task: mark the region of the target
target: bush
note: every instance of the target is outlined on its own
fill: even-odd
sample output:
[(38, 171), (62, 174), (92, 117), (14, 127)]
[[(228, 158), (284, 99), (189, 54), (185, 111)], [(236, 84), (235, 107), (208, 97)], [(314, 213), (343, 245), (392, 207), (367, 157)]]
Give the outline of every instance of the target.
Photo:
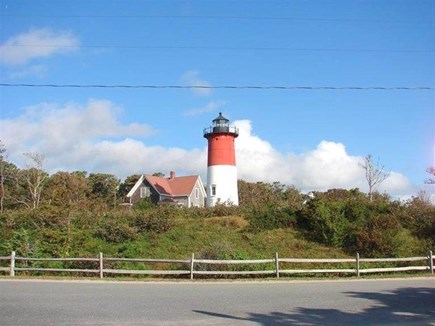
[[(375, 215), (366, 220), (363, 226), (359, 226), (354, 229), (355, 245), (353, 250), (358, 252), (362, 255), (372, 257), (399, 257), (397, 256), (412, 254), (416, 242), (414, 238), (412, 238), (409, 232), (402, 228), (399, 222), (394, 216), (388, 215)], [(416, 248), (417, 250), (421, 250), (421, 248)]]
[(398, 215), (403, 226), (410, 230), (414, 236), (418, 238), (426, 241), (430, 243), (432, 247), (435, 246), (435, 205), (432, 204), (417, 197), (404, 204)]
[[(245, 254), (239, 251), (235, 248), (233, 244), (228, 241), (224, 240), (219, 240), (211, 243), (209, 247), (202, 251), (198, 255), (200, 259), (219, 260), (242, 260), (247, 258)], [(243, 269), (243, 265), (239, 266), (235, 265), (219, 264), (200, 264), (198, 263), (196, 267), (199, 270), (212, 270), (216, 271), (233, 270)]]
[(211, 208), (208, 208), (211, 210), (212, 214), (212, 216), (222, 217), (223, 216), (237, 215), (239, 214), (241, 210), (239, 207), (240, 206), (226, 205), (225, 203), (221, 204), (219, 203), (217, 204)]
[(17, 256), (25, 257), (29, 257), (38, 256), (38, 251), (40, 243), (35, 234), (36, 233), (26, 229), (21, 228), (13, 231), (10, 238), (6, 239), (3, 238), (0, 244), (0, 255), (8, 256), (12, 251), (16, 251)]
[(343, 247), (345, 243), (345, 240), (348, 234), (350, 223), (346, 218), (343, 209), (343, 204), (336, 202), (331, 202), (324, 199), (315, 199), (308, 202), (305, 208), (298, 217), (298, 225), (303, 228), (309, 231), (311, 238), (321, 243), (338, 247)]
[(174, 224), (174, 212), (166, 207), (165, 209), (160, 208), (156, 208), (145, 211), (136, 211), (133, 213), (132, 220), (134, 227), (140, 232), (146, 231), (151, 232), (160, 233), (168, 231)]
[(135, 239), (137, 236), (138, 231), (134, 227), (130, 226), (126, 220), (120, 216), (113, 214), (105, 214), (102, 219), (101, 223), (99, 227), (95, 232), (95, 236), (106, 241), (116, 243), (121, 243), (125, 241), (129, 241)]
[(248, 228), (250, 231), (257, 232), (264, 230), (269, 230), (277, 228), (284, 227), (294, 226), (296, 223), (296, 214), (290, 208), (286, 207), (275, 206), (271, 204), (266, 204), (261, 206), (256, 206), (248, 208), (245, 214), (246, 218), (249, 222), (249, 226)]

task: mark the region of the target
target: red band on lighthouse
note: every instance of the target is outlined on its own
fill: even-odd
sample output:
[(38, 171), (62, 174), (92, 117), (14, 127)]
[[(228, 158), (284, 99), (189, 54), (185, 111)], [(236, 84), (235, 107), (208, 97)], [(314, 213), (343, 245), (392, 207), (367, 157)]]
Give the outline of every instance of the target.
[(235, 138), (233, 134), (211, 134), (207, 137), (208, 141), (208, 166), (219, 165), (236, 165), (234, 143)]

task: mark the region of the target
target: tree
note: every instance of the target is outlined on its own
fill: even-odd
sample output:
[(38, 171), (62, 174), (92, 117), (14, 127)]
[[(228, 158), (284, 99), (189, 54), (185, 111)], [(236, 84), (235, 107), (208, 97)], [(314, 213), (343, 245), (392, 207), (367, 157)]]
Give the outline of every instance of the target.
[(24, 155), (31, 161), (31, 165), (28, 169), (22, 170), (22, 176), (25, 183), (25, 187), (29, 194), (31, 203), (33, 208), (37, 208), (39, 205), (44, 184), (48, 176), (46, 172), (42, 170), (44, 158), (44, 155), (37, 153), (25, 153)]
[(128, 193), (133, 187), (140, 178), (141, 176), (137, 174), (133, 174), (135, 175), (128, 176), (125, 180), (124, 182), (119, 185), (118, 194), (119, 197), (121, 198), (125, 197)]
[(0, 139), (0, 212), (3, 212), (4, 192), (4, 154), (6, 151), (6, 149)]
[(373, 193), (376, 188), (384, 181), (389, 177), (391, 171), (385, 171), (385, 167), (379, 163), (379, 157), (376, 162), (375, 162), (370, 154), (364, 157), (363, 163), (358, 164), (365, 170), (365, 176), (369, 189), (368, 193), (371, 202), (373, 199)]
[(26, 197), (26, 193), (23, 182), (21, 179), (21, 170), (16, 166), (12, 163), (3, 160), (3, 190), (4, 200), (3, 204), (4, 208), (10, 207), (14, 207), (21, 204), (25, 203), (24, 198)]
[(60, 171), (50, 176), (44, 191), (44, 197), (50, 205), (61, 206), (67, 208), (76, 208), (85, 206), (87, 198), (91, 191), (90, 186), (83, 174), (64, 172)]
[(97, 198), (103, 199), (107, 204), (113, 203), (113, 205), (116, 205), (118, 185), (119, 185), (119, 180), (115, 176), (111, 174), (99, 173), (91, 173), (88, 178), (88, 180), (92, 189), (92, 194)]

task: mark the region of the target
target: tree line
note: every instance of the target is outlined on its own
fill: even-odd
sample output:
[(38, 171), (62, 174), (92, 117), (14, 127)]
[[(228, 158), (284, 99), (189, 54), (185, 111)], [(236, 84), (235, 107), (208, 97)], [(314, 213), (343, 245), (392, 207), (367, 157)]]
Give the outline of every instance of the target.
[(129, 176), (122, 182), (113, 174), (60, 171), (50, 175), (43, 170), (43, 155), (26, 154), (31, 164), (22, 169), (7, 161), (2, 154), (1, 176), (0, 255), (5, 255), (15, 249), (20, 255), (51, 256), (84, 256), (91, 255), (117, 244), (133, 243), (140, 238), (149, 237), (166, 232), (176, 225), (176, 221), (182, 219), (192, 219), (193, 223), (202, 219), (218, 216), (239, 216), (247, 222), (242, 231), (248, 235), (280, 228), (293, 228), (304, 238), (351, 253), (359, 252), (367, 256), (400, 256), (423, 253), (435, 247), (435, 207), (424, 193), (406, 201), (396, 200), (375, 191), (366, 194), (357, 189), (332, 189), (322, 192), (301, 193), (298, 189), (277, 182), (273, 183), (238, 181), (239, 195), (239, 206), (218, 205), (212, 208), (180, 208), (164, 205), (154, 205), (146, 199), (131, 209), (121, 205), (125, 196), (138, 179), (139, 175)]

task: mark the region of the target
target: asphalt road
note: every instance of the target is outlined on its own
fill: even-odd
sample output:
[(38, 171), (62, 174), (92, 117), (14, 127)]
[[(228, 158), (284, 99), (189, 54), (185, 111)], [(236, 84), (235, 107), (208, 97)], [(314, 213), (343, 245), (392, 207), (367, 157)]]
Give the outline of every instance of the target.
[(435, 325), (435, 277), (412, 279), (379, 280), (302, 281), (292, 282), (181, 282), (176, 283), (150, 282), (115, 282), (93, 281), (89, 282), (21, 280), (0, 279), (0, 325), (215, 325), (399, 325)]

